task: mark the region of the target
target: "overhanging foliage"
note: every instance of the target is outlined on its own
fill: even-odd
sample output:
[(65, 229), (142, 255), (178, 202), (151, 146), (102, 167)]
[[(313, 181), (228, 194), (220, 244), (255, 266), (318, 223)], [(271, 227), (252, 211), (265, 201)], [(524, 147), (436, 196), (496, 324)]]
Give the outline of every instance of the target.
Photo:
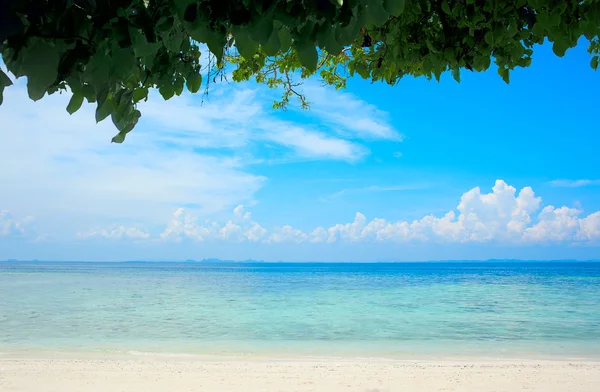
[[(283, 86), (285, 95), (275, 107), (284, 107), (295, 93), (306, 106), (303, 95), (294, 90), (293, 74), (299, 70), (302, 78), (318, 73), (325, 82), (339, 88), (345, 86), (346, 78), (357, 74), (364, 78), (396, 84), (404, 75), (436, 77), (449, 70), (459, 82), (461, 70), (486, 71), (495, 61), (500, 77), (508, 83), (511, 69), (530, 66), (534, 45), (550, 40), (555, 55), (562, 56), (583, 37), (590, 41), (591, 65), (595, 70), (598, 65), (600, 18), (600, 0), (551, 0), (186, 0), (0, 0), (0, 52), (8, 71), (16, 77), (27, 76), (28, 95), (35, 101), (61, 90), (71, 90), (72, 96), (67, 108), (69, 114), (77, 111), (85, 100), (96, 103), (96, 121), (110, 117), (119, 131), (112, 142), (122, 142), (141, 116), (135, 104), (147, 98), (149, 89), (157, 88), (165, 100), (181, 94), (185, 86), (192, 93), (199, 92), (204, 80), (206, 85), (229, 64), (235, 65), (234, 81), (254, 79), (271, 87)], [(206, 44), (211, 53), (207, 64), (201, 64), (200, 43)], [(10, 78), (0, 70), (0, 105), (4, 88), (11, 84)]]

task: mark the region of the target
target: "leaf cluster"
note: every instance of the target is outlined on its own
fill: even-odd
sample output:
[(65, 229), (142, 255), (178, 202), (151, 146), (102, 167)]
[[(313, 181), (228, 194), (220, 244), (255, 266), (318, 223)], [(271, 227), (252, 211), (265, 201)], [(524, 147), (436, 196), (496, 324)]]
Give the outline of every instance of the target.
[[(284, 109), (293, 96), (297, 96), (305, 108), (308, 104), (293, 76), (306, 78), (318, 73), (324, 83), (343, 89), (347, 78), (356, 76), (393, 85), (406, 75), (439, 79), (442, 73), (449, 71), (459, 82), (461, 71), (484, 72), (494, 62), (502, 79), (508, 83), (512, 69), (530, 66), (535, 45), (549, 40), (556, 55), (561, 57), (584, 36), (590, 43), (591, 67), (597, 69), (599, 61), (600, 0), (109, 0), (1, 0), (0, 5), (0, 53), (8, 71), (16, 77), (26, 76), (30, 99), (37, 100), (48, 94), (70, 90), (72, 96), (66, 110), (73, 114), (86, 101), (96, 104), (96, 120), (101, 121), (110, 116), (118, 131), (112, 142), (121, 143), (140, 119), (137, 102), (147, 99), (149, 89), (156, 88), (165, 100), (182, 93), (185, 86), (192, 93), (199, 92), (204, 78), (207, 84), (216, 73), (234, 66), (233, 81), (254, 80), (284, 90), (282, 99), (273, 106)], [(12, 84), (11, 79), (0, 69), (0, 105), (4, 88)], [(201, 43), (210, 51), (206, 65), (201, 64)]]

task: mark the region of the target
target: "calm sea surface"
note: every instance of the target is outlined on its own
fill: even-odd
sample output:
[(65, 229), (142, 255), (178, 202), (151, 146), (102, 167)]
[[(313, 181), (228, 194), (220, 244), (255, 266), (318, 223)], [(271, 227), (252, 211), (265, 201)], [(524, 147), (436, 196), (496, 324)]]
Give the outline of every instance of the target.
[(518, 262), (470, 262), (466, 263), (335, 263), (246, 263), (224, 264), (184, 263), (0, 263), (0, 351), (9, 352), (23, 350), (232, 354), (381, 355), (399, 356), (410, 355), (551, 355), (600, 358), (600, 263)]

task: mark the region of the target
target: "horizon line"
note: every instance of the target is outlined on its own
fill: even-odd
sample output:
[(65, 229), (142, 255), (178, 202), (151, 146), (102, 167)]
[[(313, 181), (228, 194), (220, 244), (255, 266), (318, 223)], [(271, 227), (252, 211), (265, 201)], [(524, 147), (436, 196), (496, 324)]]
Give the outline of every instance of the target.
[(0, 263), (97, 263), (202, 263), (206, 264), (231, 263), (251, 263), (274, 264), (278, 263), (301, 264), (315, 263), (334, 264), (385, 264), (414, 263), (466, 263), (489, 262), (586, 262), (600, 262), (600, 259), (497, 259), (493, 258), (487, 259), (445, 259), (429, 260), (379, 261), (375, 260), (369, 261), (288, 261), (284, 260), (270, 261), (249, 259), (245, 260), (233, 260), (212, 258), (198, 260), (194, 259), (176, 260), (171, 260), (167, 259), (161, 260), (116, 260), (112, 261), (106, 260), (47, 260), (32, 259), (28, 260), (14, 259), (10, 259), (0, 260)]

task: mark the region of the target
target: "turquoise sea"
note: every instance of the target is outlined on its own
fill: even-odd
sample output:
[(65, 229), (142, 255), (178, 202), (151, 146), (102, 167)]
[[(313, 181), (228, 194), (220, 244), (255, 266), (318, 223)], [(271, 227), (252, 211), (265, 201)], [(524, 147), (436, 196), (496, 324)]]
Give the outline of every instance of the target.
[(0, 352), (31, 351), (61, 351), (205, 354), (334, 355), (411, 357), (418, 356), (459, 356), (463, 355), (524, 357), (537, 356), (586, 357), (600, 358), (600, 263), (566, 262), (324, 263), (39, 263), (1, 262), (0, 267)]

